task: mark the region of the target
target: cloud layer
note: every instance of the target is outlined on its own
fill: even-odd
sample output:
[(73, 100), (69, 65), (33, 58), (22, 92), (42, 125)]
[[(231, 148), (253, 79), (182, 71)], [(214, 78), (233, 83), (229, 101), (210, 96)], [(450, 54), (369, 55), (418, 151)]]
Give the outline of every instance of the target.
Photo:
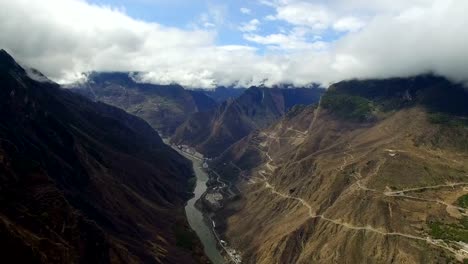
[[(245, 86), (262, 84), (271, 85), (284, 82), (303, 85), (313, 82), (326, 84), (352, 78), (367, 78), (404, 77), (422, 73), (433, 72), (459, 82), (468, 82), (468, 21), (464, 11), (468, 9), (468, 1), (454, 0), (354, 0), (331, 0), (327, 1), (303, 0), (261, 0), (273, 12), (266, 18), (250, 18), (237, 29), (244, 32), (245, 45), (216, 45), (217, 29), (180, 29), (137, 20), (126, 15), (124, 11), (109, 7), (92, 5), (82, 0), (0, 1), (0, 48), (5, 48), (23, 63), (38, 69), (54, 80), (62, 82), (72, 81), (83, 72), (94, 70), (101, 71), (138, 71), (147, 72), (141, 79), (156, 83), (179, 83), (188, 87), (209, 87), (234, 84)], [(264, 35), (257, 29), (270, 21), (283, 21), (292, 27), (288, 30)], [(331, 40), (323, 40), (322, 36), (332, 33), (340, 36)], [(239, 12), (250, 14), (251, 10), (244, 9)]]

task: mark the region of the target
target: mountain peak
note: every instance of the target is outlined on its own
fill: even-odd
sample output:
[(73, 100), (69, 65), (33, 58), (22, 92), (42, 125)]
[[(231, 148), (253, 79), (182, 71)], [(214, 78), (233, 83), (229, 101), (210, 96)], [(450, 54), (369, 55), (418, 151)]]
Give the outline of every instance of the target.
[(4, 49), (0, 49), (0, 56), (5, 55), (3, 54), (9, 55)]
[(93, 71), (88, 74), (88, 81), (98, 83), (113, 82), (123, 84), (130, 84), (134, 83), (134, 81), (131, 77), (132, 72), (105, 72)]
[(7, 52), (3, 49), (0, 49), (0, 71), (17, 70), (21, 71), (25, 72), (24, 71), (17, 63), (13, 57)]
[(4, 62), (5, 61), (15, 62), (16, 63), (12, 56), (5, 50), (4, 49), (0, 49), (0, 61)]

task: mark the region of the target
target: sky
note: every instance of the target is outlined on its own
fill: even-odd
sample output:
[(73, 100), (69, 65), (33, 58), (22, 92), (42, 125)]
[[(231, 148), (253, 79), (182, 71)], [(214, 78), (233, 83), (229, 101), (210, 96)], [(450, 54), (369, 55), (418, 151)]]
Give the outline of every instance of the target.
[(455, 82), (468, 83), (468, 21), (464, 12), (468, 7), (468, 1), (458, 0), (196, 0), (0, 0), (0, 48), (5, 49), (24, 65), (34, 67), (59, 83), (68, 83), (83, 79), (83, 73), (94, 71), (138, 71), (138, 81), (162, 84), (177, 83), (190, 88), (212, 88), (218, 85), (234, 85), (246, 87), (257, 85), (271, 86), (282, 82), (302, 86), (317, 82), (325, 86), (346, 79), (405, 77), (427, 73), (442, 75)]

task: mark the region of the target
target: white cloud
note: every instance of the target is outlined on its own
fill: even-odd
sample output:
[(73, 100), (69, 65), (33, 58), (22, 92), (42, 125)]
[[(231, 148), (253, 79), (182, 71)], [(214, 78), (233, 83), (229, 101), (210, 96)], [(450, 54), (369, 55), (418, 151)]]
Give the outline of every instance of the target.
[(257, 30), (259, 25), (260, 25), (260, 21), (257, 19), (253, 19), (246, 23), (242, 23), (240, 27), (239, 28), (240, 31), (245, 32), (250, 32), (255, 31)]
[(276, 14), (274, 15), (268, 15), (265, 19), (269, 21), (276, 20), (281, 20), (296, 26), (303, 26), (308, 27), (318, 33), (331, 29), (342, 32), (353, 32), (359, 30), (365, 25), (365, 21), (361, 18), (346, 14), (349, 12), (353, 13), (353, 9), (346, 8), (346, 11), (340, 11), (339, 6), (343, 6), (343, 3), (337, 5), (338, 0), (332, 0), (329, 2), (320, 1), (279, 0), (267, 3), (266, 4), (275, 8)]
[(266, 15), (264, 19), (268, 21), (273, 21), (278, 19), (273, 15)]
[(365, 23), (360, 19), (355, 17), (345, 17), (340, 19), (333, 24), (333, 29), (337, 31), (344, 32), (348, 31), (351, 32), (357, 31), (364, 27)]
[(275, 17), (277, 19), (286, 21), (294, 25), (303, 26), (307, 26), (315, 30), (323, 30), (328, 27), (332, 20), (332, 15), (328, 9), (323, 5), (304, 2), (297, 2), (297, 3), (286, 5), (281, 5), (277, 7), (277, 13)]
[[(468, 22), (463, 16), (464, 10), (468, 9), (468, 2), (447, 0), (440, 1), (436, 0), (429, 5), (417, 9), (411, 8), (406, 9), (394, 16), (378, 16), (368, 25), (358, 33), (349, 35), (337, 43), (336, 53), (346, 56), (353, 63), (344, 63), (338, 73), (345, 73), (348, 77), (374, 77), (407, 76), (430, 71), (443, 75), (457, 81), (468, 81), (468, 69), (465, 65), (468, 58)], [(358, 68), (355, 62), (359, 63)]]
[[(5, 48), (22, 63), (38, 69), (54, 80), (70, 80), (87, 71), (137, 71), (148, 72), (139, 78), (156, 83), (179, 83), (185, 86), (198, 87), (211, 87), (216, 84), (227, 85), (234, 83), (245, 86), (256, 85), (264, 82), (268, 85), (284, 82), (302, 85), (312, 82), (330, 83), (350, 78), (378, 78), (414, 75), (431, 71), (458, 81), (468, 82), (468, 23), (465, 12), (468, 8), (468, 1), (454, 0), (330, 0), (326, 2), (310, 0), (262, 0), (276, 10), (273, 18), (288, 23), (283, 32), (261, 35), (252, 31), (242, 34), (248, 40), (269, 48), (261, 53), (247, 45), (217, 45), (217, 25), (223, 22), (223, 8), (213, 8), (200, 23), (200, 29), (180, 29), (142, 21), (131, 18), (121, 10), (103, 6), (91, 5), (82, 0), (16, 0), (12, 1), (0, 1), (0, 48)], [(326, 37), (320, 38), (321, 33), (341, 31), (346, 32), (345, 37), (326, 43)]]
[(215, 28), (216, 26), (216, 25), (210, 22), (204, 22), (203, 25), (203, 27), (208, 29), (209, 28)]
[(244, 39), (258, 44), (267, 45), (270, 49), (277, 50), (304, 52), (312, 50), (315, 51), (322, 51), (328, 48), (328, 44), (320, 40), (320, 36), (313, 36), (311, 41), (307, 41), (307, 37), (309, 36), (310, 32), (307, 28), (301, 27), (296, 27), (286, 33), (285, 29), (282, 33), (272, 34), (264, 36), (256, 34), (244, 34)]
[(313, 50), (317, 51), (326, 49), (329, 46), (324, 42), (318, 41), (311, 43), (289, 36), (291, 35), (278, 34), (274, 34), (263, 36), (252, 34), (247, 34), (243, 37), (249, 41), (264, 45), (268, 45), (270, 49), (276, 50), (297, 51)]
[(243, 14), (251, 14), (251, 10), (247, 8), (243, 7), (241, 9), (240, 7), (240, 12)]
[[(215, 30), (225, 24), (225, 19), (227, 12), (227, 6), (219, 4), (221, 5), (209, 5), (207, 11), (200, 14), (196, 20), (189, 24), (190, 28), (195, 29), (202, 29)], [(76, 1), (81, 1), (79, 0), (73, 0)]]
[[(268, 18), (282, 20), (296, 26), (307, 27), (314, 32), (321, 32), (328, 30), (349, 33), (344, 37), (334, 41), (323, 52), (295, 52), (303, 57), (289, 56), (289, 65), (302, 65), (303, 68), (293, 73), (297, 80), (305, 79), (307, 75), (311, 79), (332, 82), (350, 78), (380, 78), (401, 76), (402, 77), (431, 72), (445, 76), (455, 81), (468, 82), (468, 69), (464, 64), (468, 59), (468, 22), (463, 15), (463, 10), (468, 10), (468, 2), (452, 0), (384, 0), (380, 1), (360, 0), (330, 0), (326, 2), (311, 0), (271, 0), (265, 3), (274, 8), (277, 14)], [(248, 40), (267, 45), (277, 44), (285, 49), (289, 48), (285, 43), (292, 43), (299, 38), (282, 34), (272, 34), (265, 36), (249, 36)]]

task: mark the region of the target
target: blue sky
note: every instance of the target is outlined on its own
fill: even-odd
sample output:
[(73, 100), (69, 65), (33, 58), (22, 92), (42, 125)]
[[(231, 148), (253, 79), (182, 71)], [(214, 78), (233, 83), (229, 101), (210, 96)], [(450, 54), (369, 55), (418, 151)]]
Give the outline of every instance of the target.
[[(249, 33), (254, 33), (263, 36), (288, 32), (295, 27), (286, 21), (280, 20), (269, 20), (265, 18), (275, 14), (275, 8), (259, 1), (248, 0), (230, 0), (226, 1), (204, 0), (174, 0), (170, 1), (166, 0), (90, 0), (87, 2), (95, 4), (105, 5), (124, 10), (131, 17), (149, 22), (154, 22), (167, 26), (187, 29), (189, 30), (195, 28), (214, 30), (217, 32), (216, 44), (221, 45), (246, 45), (258, 48), (259, 53), (264, 52), (265, 45), (262, 45), (255, 42), (246, 40), (243, 35)], [(328, 42), (338, 39), (343, 33), (330, 30), (325, 30), (320, 32), (321, 40)], [(248, 32), (243, 32), (239, 29), (243, 24), (248, 23), (255, 19), (259, 21), (258, 29)], [(312, 41), (319, 34), (308, 34), (304, 40)], [(210, 25), (203, 23), (210, 23)]]

